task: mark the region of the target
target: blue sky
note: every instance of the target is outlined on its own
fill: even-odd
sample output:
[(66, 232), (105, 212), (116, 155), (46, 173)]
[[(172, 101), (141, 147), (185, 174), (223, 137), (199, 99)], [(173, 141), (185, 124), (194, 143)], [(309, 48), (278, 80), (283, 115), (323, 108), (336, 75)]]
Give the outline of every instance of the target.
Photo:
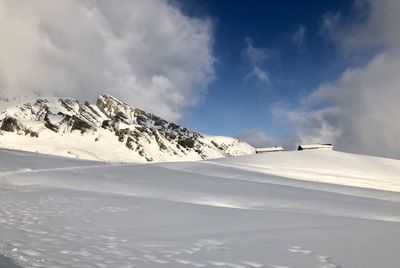
[[(183, 1), (184, 11), (191, 15), (211, 18), (214, 29), (214, 52), (217, 59), (215, 81), (210, 84), (204, 100), (197, 106), (190, 110), (182, 123), (205, 133), (239, 136), (242, 131), (249, 129), (255, 129), (263, 131), (274, 137), (289, 137), (293, 135), (291, 127), (272, 115), (271, 110), (277, 103), (294, 108), (299, 105), (299, 99), (314, 90), (322, 83), (335, 80), (349, 65), (357, 61), (354, 57), (347, 58), (336, 50), (334, 44), (321, 33), (321, 23), (324, 14), (331, 13), (351, 14), (352, 1), (244, 1), (232, 1), (228, 0), (212, 1), (199, 0), (194, 2)], [(265, 52), (266, 56), (257, 63), (257, 67), (267, 74), (270, 81), (263, 81), (251, 74), (254, 67), (246, 58), (244, 54), (249, 45), (249, 41), (254, 48)]]

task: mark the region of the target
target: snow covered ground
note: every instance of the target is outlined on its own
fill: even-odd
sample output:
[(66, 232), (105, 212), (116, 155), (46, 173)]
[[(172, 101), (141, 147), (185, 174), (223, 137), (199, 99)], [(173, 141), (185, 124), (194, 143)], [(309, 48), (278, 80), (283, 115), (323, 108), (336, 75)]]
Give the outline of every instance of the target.
[(194, 162), (147, 164), (107, 164), (99, 162), (85, 161), (0, 149), (0, 255), (13, 259), (21, 267), (216, 267), (249, 268), (254, 267), (295, 268), (372, 267), (399, 268), (400, 263), (400, 161), (335, 152), (315, 151), (272, 153)]

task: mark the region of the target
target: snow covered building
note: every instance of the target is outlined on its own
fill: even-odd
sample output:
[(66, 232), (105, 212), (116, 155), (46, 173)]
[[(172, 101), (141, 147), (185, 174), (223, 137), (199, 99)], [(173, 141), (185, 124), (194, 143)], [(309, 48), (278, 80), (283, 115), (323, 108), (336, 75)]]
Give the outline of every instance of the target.
[(303, 144), (298, 146), (298, 150), (308, 150), (312, 149), (327, 150), (333, 150), (333, 145), (331, 144)]
[(271, 152), (276, 152), (283, 151), (283, 147), (281, 146), (274, 146), (274, 147), (258, 148), (256, 148), (256, 152), (257, 154)]

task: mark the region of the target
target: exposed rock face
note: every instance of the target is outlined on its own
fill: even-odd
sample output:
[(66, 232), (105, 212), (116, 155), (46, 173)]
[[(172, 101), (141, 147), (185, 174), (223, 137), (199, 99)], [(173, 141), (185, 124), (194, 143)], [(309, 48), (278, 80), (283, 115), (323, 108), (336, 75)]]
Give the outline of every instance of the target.
[(32, 137), (38, 137), (38, 134), (30, 129), (28, 128), (27, 128), (16, 119), (12, 117), (5, 117), (2, 121), (0, 129), (1, 130), (9, 132), (14, 132), (18, 134), (19, 135), (23, 134), (28, 135), (28, 134)]
[[(87, 102), (81, 103), (74, 99), (65, 98), (55, 99), (40, 99), (10, 108), (0, 114), (1, 130), (7, 132), (12, 132), (18, 135), (27, 135), (40, 138), (42, 134), (57, 140), (57, 137), (64, 138), (70, 134), (80, 132), (82, 139), (95, 136), (84, 150), (94, 152), (101, 150), (99, 143), (104, 142), (112, 143), (118, 141), (117, 146), (111, 147), (120, 153), (125, 150), (127, 155), (136, 155), (138, 160), (149, 161), (191, 160), (240, 155), (254, 153), (254, 148), (242, 141), (227, 137), (214, 137), (206, 136), (163, 119), (155, 115), (133, 107), (109, 95), (100, 95), (94, 105)], [(110, 157), (103, 160), (113, 160), (113, 151), (109, 151)], [(76, 135), (73, 136), (76, 142)]]

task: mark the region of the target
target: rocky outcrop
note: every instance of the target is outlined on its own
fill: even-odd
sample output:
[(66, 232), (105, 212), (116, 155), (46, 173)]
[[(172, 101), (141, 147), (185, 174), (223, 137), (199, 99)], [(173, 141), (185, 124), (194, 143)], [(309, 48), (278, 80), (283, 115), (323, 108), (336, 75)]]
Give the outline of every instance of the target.
[(26, 127), (16, 119), (12, 117), (8, 117), (8, 116), (1, 121), (1, 125), (0, 130), (2, 130), (8, 132), (14, 132), (18, 134), (19, 135), (29, 135), (32, 137), (38, 137), (38, 133)]

